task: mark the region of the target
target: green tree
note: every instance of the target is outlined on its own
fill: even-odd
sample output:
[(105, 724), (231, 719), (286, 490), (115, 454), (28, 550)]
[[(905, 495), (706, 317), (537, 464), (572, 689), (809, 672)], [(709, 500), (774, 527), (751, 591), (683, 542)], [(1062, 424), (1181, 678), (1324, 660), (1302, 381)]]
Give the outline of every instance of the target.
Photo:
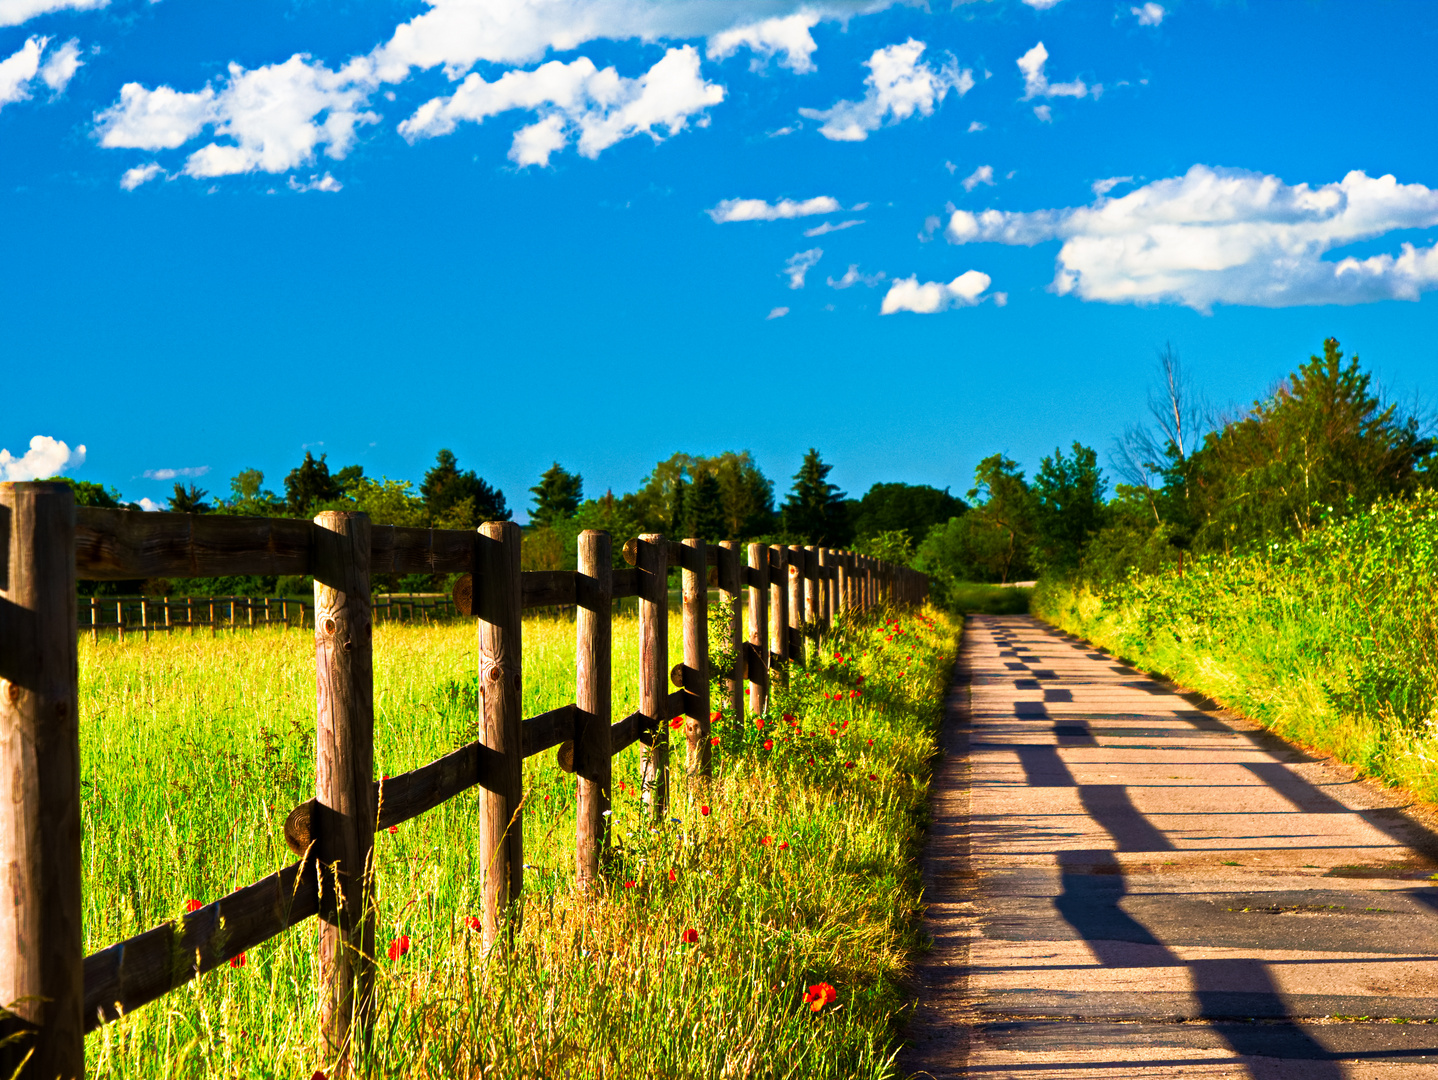
[(202, 514), (210, 512), (213, 507), (204, 500), (209, 492), (199, 488), (193, 483), (186, 486), (178, 482), (174, 486), (174, 490), (168, 501), (170, 511), (179, 513)]
[(1072, 446), (1072, 457), (1066, 457), (1058, 447), (1052, 457), (1044, 457), (1032, 485), (1035, 544), (1035, 562), (1046, 570), (1073, 571), (1079, 566), (1088, 545), (1103, 523), (1106, 484), (1094, 450), (1075, 442)]
[(557, 461), (541, 477), (539, 484), (530, 489), (534, 497), (534, 509), (530, 515), (530, 523), (536, 526), (551, 525), (557, 520), (572, 517), (582, 502), (582, 478), (580, 474), (567, 472)]
[(728, 451), (714, 457), (697, 459), (701, 469), (714, 475), (718, 483), (724, 523), (721, 539), (746, 540), (772, 531), (775, 523), (773, 482), (767, 478), (747, 450), (738, 453)]
[(300, 517), (312, 516), (322, 504), (332, 502), (341, 496), (341, 490), (335, 478), (331, 476), (324, 453), (318, 460), (307, 449), (303, 462), (286, 476), (284, 483), (286, 494), (286, 508), (291, 516)]
[(1034, 500), (1023, 473), (1014, 461), (1001, 454), (994, 454), (982, 460), (975, 470), (975, 487), (968, 492), (968, 498), (974, 501), (973, 509), (961, 519), (975, 535), (970, 544), (972, 551), (985, 553), (985, 580), (1020, 580), (1033, 570), (1029, 555), (1033, 537)]
[(230, 498), (217, 505), (217, 512), (242, 516), (278, 516), (286, 513), (286, 503), (273, 492), (263, 488), (264, 474), (260, 469), (251, 468), (242, 470), (229, 481)]
[(926, 485), (895, 483), (875, 483), (862, 498), (852, 505), (852, 523), (854, 535), (862, 540), (897, 530), (903, 531), (913, 542), (920, 542), (933, 527), (961, 514), (968, 508), (963, 501), (951, 495), (947, 488), (942, 490)]
[(846, 545), (851, 539), (843, 493), (826, 479), (833, 467), (823, 462), (817, 449), (811, 447), (804, 457), (789, 496), (782, 510), (782, 523), (785, 531), (809, 544), (838, 547)]
[(702, 470), (692, 483), (688, 484), (684, 490), (680, 538), (700, 538), (712, 542), (730, 538), (727, 519), (722, 502), (722, 493), (719, 479), (712, 470)]
[(442, 449), (437, 454), (435, 465), (427, 471), (420, 489), (431, 523), (436, 526), (454, 528), (472, 528), (486, 521), (510, 520), (511, 515), (502, 492), (482, 479), (472, 470), (461, 471), (452, 450)]
[(89, 506), (105, 508), (139, 508), (134, 504), (124, 503), (118, 490), (113, 487), (108, 488), (98, 483), (80, 480), (58, 475), (46, 478), (45, 482), (64, 484), (72, 489), (76, 506)]

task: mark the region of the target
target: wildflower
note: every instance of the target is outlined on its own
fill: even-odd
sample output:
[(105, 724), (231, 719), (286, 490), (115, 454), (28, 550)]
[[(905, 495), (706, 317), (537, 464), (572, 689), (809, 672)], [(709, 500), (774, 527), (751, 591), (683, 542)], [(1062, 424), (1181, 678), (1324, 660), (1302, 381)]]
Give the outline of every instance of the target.
[(230, 959), (229, 964), (232, 968), (243, 968), (246, 964), (246, 954), (243, 952)]
[(326, 1074), (321, 1070), (316, 1070), (311, 1076), (310, 1080), (327, 1080)]
[(851, 692), (851, 698), (856, 699), (861, 696), (861, 690), (856, 689)]
[(676, 870), (672, 869), (668, 873), (668, 880), (672, 883), (677, 881), (677, 875)]
[(890, 642), (893, 640), (893, 636), (894, 635), (890, 634), (888, 636), (887, 634), (885, 640)]
[(833, 655), (835, 661), (842, 662), (843, 658), (842, 654), (836, 651)]
[(625, 888), (628, 889), (636, 887), (636, 881), (627, 881), (623, 884)]
[(825, 1005), (837, 1001), (837, 992), (833, 986), (824, 982), (809, 987), (802, 1001), (810, 1005), (811, 1010), (816, 1013), (820, 1012)]
[(476, 916), (467, 916), (464, 921), (464, 925), (469, 929), (476, 932), (482, 928), (482, 923), (480, 918)]
[(763, 749), (767, 751), (772, 751), (774, 743), (772, 739), (766, 739), (763, 744)]
[(871, 781), (877, 781), (878, 779), (877, 774), (870, 773), (867, 778)]
[(849, 721), (845, 720), (841, 725), (841, 729), (845, 729), (849, 726)]
[(701, 816), (709, 816), (710, 812), (710, 807), (707, 805), (701, 805), (700, 810)]
[(845, 764), (845, 768), (854, 768), (854, 762), (850, 761)]
[(829, 736), (837, 736), (839, 732), (837, 728), (833, 727), (830, 727), (829, 732)]
[(711, 723), (719, 723), (723, 721), (723, 715), (722, 711), (714, 711), (711, 715)]
[(762, 837), (760, 841), (761, 846), (769, 846), (772, 842), (772, 836), (767, 835)]
[(814, 758), (811, 756), (808, 760), (809, 765), (810, 764), (814, 764)]
[(681, 941), (686, 944), (698, 944), (699, 937), (697, 929), (689, 928), (683, 932)]
[(398, 826), (396, 825), (389, 826), (387, 831), (392, 834), (398, 833)]
[(867, 746), (872, 747), (874, 744), (874, 740), (872, 739), (868, 739), (867, 742)]
[(757, 718), (755, 722), (757, 730), (762, 730), (764, 726), (764, 722), (762, 718)]
[(785, 722), (791, 725), (798, 725), (798, 720), (793, 714), (784, 714), (783, 719)]
[(865, 681), (865, 676), (861, 675), (856, 678), (856, 684), (862, 685)]
[(717, 736), (712, 736), (710, 742), (711, 740), (711, 745), (716, 746), (720, 745), (721, 739)]
[(396, 939), (391, 940), (387, 949), (387, 955), (389, 960), (396, 960), (409, 952), (410, 942), (410, 938), (406, 935), (401, 935)]
[(197, 911), (205, 905), (199, 900), (191, 898), (186, 900), (186, 911), (190, 913)]
[(788, 850), (790, 846), (787, 841), (781, 841), (778, 846), (779, 850)]
[(683, 726), (684, 720), (684, 716), (677, 716), (671, 720), (670, 727), (676, 730)]

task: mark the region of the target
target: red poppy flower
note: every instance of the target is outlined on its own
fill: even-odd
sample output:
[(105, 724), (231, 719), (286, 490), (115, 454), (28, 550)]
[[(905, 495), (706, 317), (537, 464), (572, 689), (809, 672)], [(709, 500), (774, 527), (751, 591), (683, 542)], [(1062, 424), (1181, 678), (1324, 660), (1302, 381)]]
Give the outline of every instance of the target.
[(808, 760), (808, 764), (813, 764), (815, 759), (811, 756)]
[(798, 725), (798, 720), (794, 715), (790, 714), (784, 714), (783, 720), (791, 725)]
[(866, 676), (861, 675), (856, 678), (856, 684), (860, 684), (864, 684)]
[(856, 699), (861, 696), (861, 690), (856, 689), (851, 692), (851, 698)]
[(715, 711), (711, 713), (711, 723), (719, 723), (723, 721), (723, 715), (722, 711)]
[(843, 658), (842, 654), (836, 651), (833, 655), (834, 660), (842, 662)]
[(394, 834), (398, 832), (398, 825), (392, 825), (388, 827), (388, 833)]
[(186, 904), (186, 911), (190, 913), (197, 911), (204, 906), (202, 902), (196, 899), (187, 899)]
[(885, 640), (890, 642), (893, 640), (893, 636), (894, 635), (890, 634), (888, 636), (887, 634)]
[(772, 836), (767, 835), (762, 837), (760, 841), (761, 846), (769, 846), (772, 842)]
[(877, 775), (870, 773), (867, 778), (871, 781), (877, 781), (878, 779)]
[(327, 1080), (326, 1074), (320, 1070), (316, 1070), (311, 1076), (310, 1080)]
[(684, 716), (677, 716), (672, 719), (670, 724), (671, 728), (676, 729), (676, 730), (683, 726), (684, 720)]
[(242, 952), (238, 955), (230, 959), (229, 964), (232, 968), (243, 968), (246, 964), (246, 954)]
[(802, 1001), (810, 1005), (812, 1011), (817, 1013), (823, 1009), (825, 1005), (837, 1001), (837, 992), (833, 986), (824, 982), (809, 987)]
[(721, 739), (717, 736), (711, 736), (711, 745), (716, 746), (720, 745)]
[(773, 739), (766, 739), (763, 744), (763, 749), (770, 752), (773, 748)]
[(633, 888), (637, 885), (635, 881), (627, 881), (623, 884), (626, 889)]
[(699, 936), (697, 929), (689, 928), (683, 932), (681, 941), (686, 944), (698, 944)]
[(782, 841), (778, 846), (780, 850), (785, 850), (789, 849), (790, 845), (787, 841)]
[(671, 869), (668, 873), (668, 879), (671, 883), (677, 881), (677, 875), (675, 870)]
[(755, 720), (756, 729), (762, 730), (764, 726), (764, 722), (762, 718), (759, 718)]
[(838, 736), (838, 729), (832, 726), (829, 730), (829, 736)]
[(873, 739), (869, 739), (868, 741), (867, 739), (867, 744), (870, 748), (871, 747), (875, 744), (874, 743)]
[(700, 812), (702, 816), (708, 816), (710, 813), (710, 807), (707, 805), (701, 805)]
[(480, 918), (476, 916), (469, 916), (464, 919), (464, 924), (469, 930), (477, 931), (482, 928), (482, 922)]
[(841, 725), (841, 729), (845, 729), (849, 726), (849, 721), (845, 720)]
[(845, 764), (845, 768), (854, 768), (854, 762), (850, 761)]
[(408, 935), (401, 935), (396, 939), (391, 940), (388, 946), (387, 953), (388, 959), (395, 960), (405, 955), (409, 951), (410, 941)]

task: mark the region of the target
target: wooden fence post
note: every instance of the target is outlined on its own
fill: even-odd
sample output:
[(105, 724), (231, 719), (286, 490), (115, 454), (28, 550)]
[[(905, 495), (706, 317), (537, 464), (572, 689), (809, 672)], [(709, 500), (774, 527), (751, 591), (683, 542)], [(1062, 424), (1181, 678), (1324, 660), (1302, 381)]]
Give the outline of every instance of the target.
[(601, 854), (607, 845), (612, 782), (611, 742), (612, 584), (612, 540), (607, 532), (585, 529), (578, 538), (578, 575), (576, 581), (576, 712), (573, 761), (577, 779), (576, 874), (580, 887), (589, 887), (598, 879)]
[(743, 613), (740, 605), (743, 594), (743, 568), (739, 544), (734, 541), (722, 541), (718, 554), (718, 582), (721, 600), (730, 607), (728, 647), (734, 658), (732, 671), (725, 684), (727, 692), (726, 710), (732, 723), (742, 723), (744, 719), (744, 690), (746, 674), (746, 659), (743, 636)]
[(314, 834), (322, 884), (319, 918), (320, 1024), (325, 1060), (335, 1062), (336, 1073), (346, 1072), (356, 1046), (368, 1044), (374, 949), (373, 835), (377, 811), (373, 798), (373, 693), (370, 567), (371, 526), (365, 513), (326, 511), (315, 517), (315, 648), (317, 683), (317, 801), (322, 809)]
[(802, 665), (807, 661), (803, 630), (805, 607), (804, 577), (806, 569), (806, 554), (803, 546), (793, 545), (788, 548), (788, 574), (789, 660)]
[(0, 482), (0, 717), (0, 867), (4, 867), (0, 904), (0, 1004), (13, 1014), (0, 1024), (0, 1038), (18, 1034), (18, 1039), (0, 1047), (0, 1074), (10, 1078), (30, 1051), (34, 1052), (21, 1076), (27, 1080), (82, 1080), (84, 1074), (79, 726), (78, 721), (78, 609), (75, 582), (75, 509), (72, 491), (60, 483)]
[(790, 657), (790, 639), (788, 605), (787, 548), (776, 545), (769, 549), (770, 615), (770, 644), (773, 660), (782, 665), (786, 665)]
[(683, 680), (685, 695), (686, 772), (689, 778), (709, 778), (712, 774), (712, 758), (710, 741), (710, 697), (708, 643), (707, 562), (706, 544), (703, 539), (690, 538), (681, 542), (683, 642), (684, 665)]
[(669, 717), (665, 715), (669, 676), (668, 653), (668, 543), (661, 534), (643, 534), (637, 543), (635, 564), (639, 578), (637, 590), (641, 638), (640, 711), (651, 728), (648, 742), (641, 747), (641, 793), (654, 818), (662, 819), (667, 808), (668, 797)]
[(750, 712), (755, 715), (762, 715), (767, 705), (770, 658), (768, 615), (769, 576), (768, 571), (768, 547), (759, 543), (751, 543), (748, 548), (749, 590), (749, 647), (758, 655), (745, 663), (745, 673), (750, 680), (749, 699)]
[(480, 693), (480, 738), (495, 765), (490, 782), (480, 793), (480, 858), (483, 877), (483, 932), (486, 948), (496, 943), (507, 908), (520, 898), (523, 878), (522, 787), (522, 609), (520, 560), (521, 530), (514, 522), (486, 522), (479, 527), (474, 563), (474, 608), (478, 623), (478, 673)]
[(849, 554), (842, 551), (831, 557), (834, 563), (835, 583), (833, 598), (834, 602), (833, 614), (835, 618), (847, 612), (850, 606), (847, 592), (849, 580), (848, 567)]
[(826, 632), (830, 631), (832, 616), (832, 568), (830, 564), (831, 550), (820, 546), (817, 550), (817, 606), (819, 619), (822, 629)]

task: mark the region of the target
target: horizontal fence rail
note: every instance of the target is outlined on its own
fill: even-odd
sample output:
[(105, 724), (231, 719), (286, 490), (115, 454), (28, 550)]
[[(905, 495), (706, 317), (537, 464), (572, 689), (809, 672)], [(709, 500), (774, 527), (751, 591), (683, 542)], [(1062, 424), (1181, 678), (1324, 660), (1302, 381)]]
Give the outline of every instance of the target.
[[(683, 775), (701, 781), (710, 775), (709, 570), (729, 608), (728, 648), (739, 660), (723, 673), (723, 709), (737, 718), (766, 708), (770, 682), (805, 660), (808, 641), (842, 615), (926, 601), (925, 576), (860, 554), (817, 547), (673, 541), (652, 533), (624, 542), (625, 569), (613, 569), (609, 534), (592, 531), (580, 535), (578, 571), (520, 572), (520, 530), (512, 523), (487, 523), (475, 532), (375, 526), (361, 513), (325, 512), (312, 521), (157, 514), (75, 507), (69, 487), (47, 483), (0, 483), (0, 795), (16, 812), (0, 825), (0, 864), (13, 867), (0, 918), (0, 1040), (0, 1076), (82, 1078), (84, 1035), (312, 917), (320, 919), (320, 1057), (339, 1068), (371, 1029), (374, 943), (373, 836), (478, 787), (484, 946), (503, 943), (523, 886), (521, 761), (556, 748), (560, 767), (577, 775), (576, 878), (585, 888), (601, 879), (614, 756), (638, 743), (644, 803), (655, 818), (664, 816), (670, 785), (670, 731), (683, 727)], [(106, 628), (77, 614), (120, 603), (114, 629), (126, 630), (126, 604), (138, 603), (142, 631), (196, 625), (195, 606), (249, 601), (228, 611), (230, 625), (307, 625), (315, 633), (317, 681), (316, 795), (287, 815), (283, 837), (299, 861), (199, 909), (84, 958), (80, 924), (80, 812), (76, 632)], [(479, 739), (409, 773), (373, 780), (372, 625), (417, 610), (421, 617), (466, 617), (478, 631)], [(576, 682), (574, 702), (522, 719), (522, 611), (566, 605), (576, 610)], [(283, 598), (76, 598), (76, 581), (244, 575), (309, 574), (315, 578), (315, 603)], [(611, 714), (611, 621), (616, 599), (637, 598), (641, 643), (640, 709), (615, 722)], [(461, 573), (451, 596), (370, 596), (373, 574)], [(669, 568), (680, 570), (683, 658), (671, 667), (668, 652)], [(749, 638), (743, 641), (743, 590), (748, 589)]]
[[(277, 626), (302, 629), (313, 626), (313, 602), (293, 597), (261, 597), (230, 595), (197, 596), (97, 596), (78, 598), (79, 630), (97, 639), (102, 631), (115, 631), (122, 641), (127, 632), (140, 633), (148, 641), (150, 633), (209, 628), (213, 634), (223, 629)], [(371, 608), (376, 622), (405, 621), (432, 621), (460, 617), (452, 595), (441, 593), (401, 593), (374, 595)]]

